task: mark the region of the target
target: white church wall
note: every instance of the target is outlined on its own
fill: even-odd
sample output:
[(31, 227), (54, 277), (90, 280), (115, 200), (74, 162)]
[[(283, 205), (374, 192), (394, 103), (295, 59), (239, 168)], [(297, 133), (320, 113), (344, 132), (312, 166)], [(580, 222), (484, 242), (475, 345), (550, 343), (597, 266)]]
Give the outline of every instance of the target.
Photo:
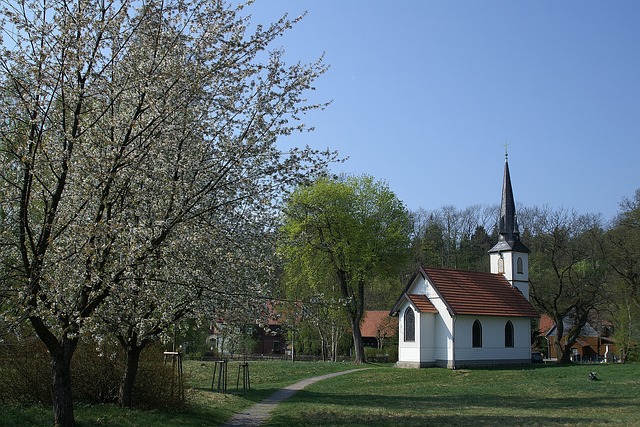
[(431, 283), (423, 279), (425, 291), (426, 295), (438, 311), (438, 316), (434, 316), (434, 344), (433, 359), (442, 365), (446, 365), (446, 361), (451, 359), (453, 352), (453, 320), (449, 313), (446, 305)]
[[(490, 271), (493, 273), (499, 273), (504, 275), (509, 282), (520, 290), (527, 300), (529, 300), (528, 267), (528, 254), (517, 252), (495, 252), (490, 254)], [(521, 259), (522, 265), (522, 272), (519, 272), (517, 267), (518, 259)]]
[(420, 274), (417, 274), (415, 279), (414, 280), (407, 293), (410, 294), (421, 295), (425, 295), (426, 293), (426, 285), (424, 277)]
[[(405, 301), (399, 308), (399, 339), (398, 364), (401, 366), (428, 366), (434, 364), (437, 347), (436, 339), (439, 334), (438, 330), (442, 329), (442, 325), (436, 326), (439, 316), (433, 313), (421, 313), (414, 310), (415, 320), (415, 341), (405, 341), (404, 319), (405, 313), (408, 307), (414, 308), (409, 301)], [(420, 275), (418, 275), (409, 289), (408, 294), (426, 294), (426, 286), (424, 278)]]
[[(410, 302), (406, 301), (400, 306), (399, 315), (399, 333), (398, 363), (414, 363), (418, 364), (420, 361), (420, 344), (419, 339), (412, 341), (405, 341), (405, 333), (404, 324), (405, 326), (404, 318), (406, 309), (410, 306)], [(415, 336), (416, 338), (420, 337), (420, 322), (416, 321), (416, 332)], [(419, 313), (414, 311), (415, 319), (419, 319)]]
[(420, 362), (424, 364), (427, 363), (431, 363), (435, 361), (434, 355), (435, 353), (435, 321), (436, 315), (433, 313), (420, 313), (420, 354)]
[(515, 318), (511, 320), (514, 326), (514, 347), (517, 351), (520, 356), (530, 360), (531, 354), (531, 319), (527, 318)]
[(453, 353), (452, 326), (452, 320), (447, 312), (446, 319), (439, 315), (435, 318), (435, 337), (434, 359), (443, 365), (446, 365), (446, 361), (451, 359)]
[[(529, 319), (524, 318), (491, 317), (485, 316), (458, 316), (455, 325), (456, 336), (455, 345), (455, 354), (456, 366), (468, 364), (481, 364), (485, 361), (488, 365), (493, 362), (518, 363), (526, 363), (530, 358), (531, 349)], [(482, 347), (473, 347), (472, 337), (473, 324), (476, 319), (480, 321), (482, 328)], [(514, 347), (505, 347), (505, 326), (507, 321), (511, 321), (514, 328)]]

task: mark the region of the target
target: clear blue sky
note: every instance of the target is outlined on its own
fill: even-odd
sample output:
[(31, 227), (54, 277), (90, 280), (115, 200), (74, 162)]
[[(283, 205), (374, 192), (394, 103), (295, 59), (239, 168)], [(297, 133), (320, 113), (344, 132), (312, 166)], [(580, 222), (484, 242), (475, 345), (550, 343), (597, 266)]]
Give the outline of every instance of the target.
[(366, 173), (386, 182), (409, 209), (436, 209), (447, 204), (462, 209), (474, 204), (498, 204), (500, 199), (505, 143), (509, 144), (509, 161), (516, 202), (525, 206), (544, 205), (574, 209), (581, 213), (602, 213), (607, 220), (614, 216), (623, 197), (631, 197), (640, 183), (640, 1), (485, 1), (259, 0), (250, 8), (255, 22), (266, 22), (285, 12), (294, 17), (306, 11), (308, 15), (275, 45), (284, 47), (289, 61), (312, 61), (323, 53), (331, 68), (317, 83), (314, 99), (334, 101), (325, 111), (311, 113), (305, 121), (316, 127), (315, 133), (293, 136), (297, 144), (336, 149), (350, 160), (333, 168), (333, 172)]

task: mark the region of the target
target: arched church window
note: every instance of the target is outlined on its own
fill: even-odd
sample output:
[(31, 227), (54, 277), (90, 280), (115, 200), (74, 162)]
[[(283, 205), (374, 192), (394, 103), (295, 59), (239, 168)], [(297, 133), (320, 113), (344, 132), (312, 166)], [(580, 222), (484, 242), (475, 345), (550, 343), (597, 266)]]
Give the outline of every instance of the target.
[(498, 261), (498, 272), (500, 273), (504, 273), (504, 260), (503, 258), (499, 258)]
[(405, 342), (410, 341), (415, 341), (415, 315), (413, 310), (410, 306), (405, 310), (404, 317), (404, 338)]
[(505, 347), (514, 347), (514, 330), (513, 325), (511, 321), (507, 321), (505, 325)]
[(479, 320), (475, 320), (473, 324), (472, 331), (472, 346), (475, 347), (482, 347), (482, 326)]
[(523, 274), (523, 261), (521, 257), (518, 257), (517, 260), (517, 273), (519, 274)]

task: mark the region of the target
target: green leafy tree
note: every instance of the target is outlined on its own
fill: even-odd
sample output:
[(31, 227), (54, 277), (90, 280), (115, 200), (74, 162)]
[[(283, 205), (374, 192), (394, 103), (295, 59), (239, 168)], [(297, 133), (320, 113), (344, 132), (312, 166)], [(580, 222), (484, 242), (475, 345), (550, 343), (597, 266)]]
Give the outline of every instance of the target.
[(615, 322), (615, 337), (622, 354), (622, 359), (626, 360), (630, 357), (638, 357), (629, 353), (636, 350), (640, 341), (640, 189), (635, 192), (634, 198), (625, 198), (621, 204), (619, 213), (607, 235), (608, 250), (607, 257), (613, 272), (613, 306)]
[(325, 286), (329, 275), (334, 276), (337, 287), (337, 294), (349, 320), (352, 331), (356, 363), (363, 363), (365, 358), (360, 325), (365, 305), (365, 287), (373, 285), (376, 278), (388, 278), (390, 282), (396, 281), (398, 272), (404, 268), (409, 257), (411, 222), (406, 208), (385, 183), (377, 182), (370, 176), (353, 177), (349, 176), (338, 179), (320, 179), (312, 185), (298, 188), (287, 201), (285, 223), (282, 229), (283, 239), (279, 247), (286, 261), (286, 279), (290, 286), (312, 288), (319, 292), (331, 292)]

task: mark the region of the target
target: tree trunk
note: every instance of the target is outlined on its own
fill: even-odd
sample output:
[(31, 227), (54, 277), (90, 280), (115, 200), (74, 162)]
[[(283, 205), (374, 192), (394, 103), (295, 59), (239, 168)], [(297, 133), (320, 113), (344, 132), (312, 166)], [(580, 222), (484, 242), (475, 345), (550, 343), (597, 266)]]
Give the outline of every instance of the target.
[(360, 282), (357, 286), (357, 292), (355, 297), (349, 307), (347, 307), (349, 318), (351, 323), (354, 349), (355, 356), (354, 363), (357, 364), (362, 364), (366, 362), (362, 336), (360, 328), (360, 323), (362, 319), (364, 310), (364, 283)]
[(337, 362), (339, 342), (341, 336), (340, 332), (340, 328), (336, 325), (332, 325), (331, 340), (331, 357), (333, 362)]
[(321, 338), (321, 349), (322, 359), (325, 363), (328, 359), (328, 348), (326, 335), (320, 326), (318, 326), (318, 331)]
[(560, 365), (565, 365), (571, 363), (571, 345), (563, 345), (557, 338), (554, 344), (555, 350), (556, 350), (557, 362)]
[(357, 364), (361, 364), (365, 362), (365, 358), (363, 342), (362, 336), (360, 328), (360, 318), (351, 318), (353, 336), (353, 340), (355, 356), (354, 363)]
[[(54, 418), (54, 425), (57, 427), (71, 427), (75, 426), (72, 393), (71, 368), (71, 363), (73, 355), (78, 343), (78, 338), (70, 338), (66, 335), (59, 339), (51, 332), (41, 317), (33, 316), (29, 319), (38, 337), (45, 345), (49, 353), (51, 362), (52, 398)], [(75, 325), (65, 324), (70, 331), (77, 330)]]
[(56, 349), (50, 349), (52, 380), (53, 384), (52, 395), (54, 418), (54, 423), (56, 427), (72, 427), (75, 425), (72, 394), (71, 371), (71, 360), (77, 344), (77, 339), (73, 340), (63, 339), (61, 345)]
[(119, 392), (119, 402), (122, 407), (132, 407), (133, 389), (139, 364), (140, 355), (145, 345), (140, 346), (134, 345), (130, 345), (126, 347), (126, 364)]
[(569, 345), (563, 345), (565, 346), (560, 345), (560, 351), (561, 357), (562, 358), (558, 359), (558, 364), (568, 364), (572, 363), (571, 358), (571, 346)]
[(360, 281), (356, 284), (355, 294), (351, 294), (349, 287), (349, 281), (345, 271), (339, 269), (338, 274), (338, 280), (343, 298), (352, 300), (345, 307), (346, 313), (351, 324), (355, 356), (354, 363), (359, 364), (365, 363), (365, 359), (363, 343), (360, 325), (364, 310), (364, 282)]

